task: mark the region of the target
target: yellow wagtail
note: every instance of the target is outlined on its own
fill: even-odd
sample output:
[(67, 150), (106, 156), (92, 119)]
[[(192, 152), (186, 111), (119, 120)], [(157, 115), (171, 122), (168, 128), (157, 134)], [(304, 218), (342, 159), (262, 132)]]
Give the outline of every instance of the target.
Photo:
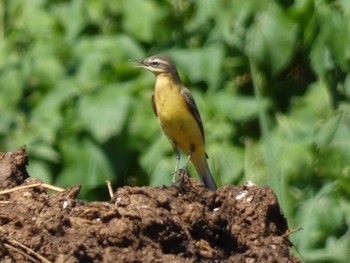
[(153, 110), (159, 121), (161, 127), (171, 143), (177, 158), (175, 172), (176, 176), (180, 159), (179, 147), (188, 157), (183, 169), (187, 174), (187, 167), (190, 160), (194, 165), (202, 181), (209, 190), (216, 190), (216, 185), (213, 179), (207, 163), (207, 155), (205, 151), (205, 139), (203, 125), (200, 115), (193, 97), (190, 92), (183, 84), (180, 78), (175, 65), (172, 60), (165, 56), (161, 55), (157, 55), (139, 60), (133, 60), (142, 64), (138, 66), (133, 66), (133, 68), (139, 68), (151, 71), (156, 77), (156, 82), (152, 97), (152, 104)]

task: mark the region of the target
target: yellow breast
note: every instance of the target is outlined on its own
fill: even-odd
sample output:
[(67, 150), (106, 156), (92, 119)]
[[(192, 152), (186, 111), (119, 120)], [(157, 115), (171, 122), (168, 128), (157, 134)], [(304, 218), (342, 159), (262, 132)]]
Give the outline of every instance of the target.
[(158, 76), (154, 93), (154, 101), (156, 105), (158, 118), (161, 126), (165, 133), (169, 138), (171, 140), (188, 155), (192, 144), (196, 149), (196, 153), (200, 154), (204, 154), (204, 140), (198, 125), (187, 104), (181, 92), (182, 85), (171, 81), (170, 77), (164, 77)]

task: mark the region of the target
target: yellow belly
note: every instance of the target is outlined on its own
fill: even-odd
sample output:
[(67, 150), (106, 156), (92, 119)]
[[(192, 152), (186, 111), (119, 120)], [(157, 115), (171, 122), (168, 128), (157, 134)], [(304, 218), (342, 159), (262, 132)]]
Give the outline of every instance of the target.
[(154, 98), (157, 110), (158, 119), (163, 130), (170, 140), (188, 155), (194, 146), (194, 155), (204, 156), (205, 154), (203, 137), (196, 121), (189, 109), (179, 87), (172, 85), (166, 80), (157, 80), (157, 82), (154, 94)]

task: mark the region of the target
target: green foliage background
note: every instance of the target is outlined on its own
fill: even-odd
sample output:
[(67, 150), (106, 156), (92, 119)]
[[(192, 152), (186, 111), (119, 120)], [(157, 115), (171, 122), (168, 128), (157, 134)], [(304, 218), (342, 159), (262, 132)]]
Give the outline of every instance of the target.
[(162, 134), (150, 106), (150, 98), (155, 79), (152, 74), (130, 69), (128, 59), (141, 58), (159, 53), (167, 54), (173, 58), (185, 83), (194, 94), (205, 126), (209, 163), (218, 185), (237, 184), (250, 180), (259, 185), (267, 184), (273, 187), (288, 219), (291, 228), (304, 228), (291, 237), (303, 262), (347, 262), (350, 255), (350, 73), (350, 1), (346, 0), (275, 0), (204, 0), (198, 1), (172, 0), (71, 0), (1, 0), (0, 5), (0, 145), (2, 151), (11, 151), (26, 143), (30, 159), (29, 173), (49, 183), (65, 187), (82, 183), (82, 199), (107, 199), (104, 180), (112, 180), (115, 186), (128, 185), (153, 185), (170, 184), (175, 161), (170, 145)]

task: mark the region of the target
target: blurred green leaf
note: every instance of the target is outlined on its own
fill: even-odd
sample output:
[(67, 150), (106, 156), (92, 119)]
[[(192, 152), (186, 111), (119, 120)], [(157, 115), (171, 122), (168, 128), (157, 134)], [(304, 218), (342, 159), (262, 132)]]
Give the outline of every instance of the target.
[(218, 16), (218, 27), (215, 29), (221, 33), (223, 39), (229, 44), (234, 46), (243, 52), (245, 48), (245, 40), (246, 34), (248, 29), (247, 26), (251, 20), (254, 15), (254, 10), (259, 10), (259, 6), (263, 3), (267, 3), (270, 1), (258, 1), (260, 2), (252, 1), (244, 1), (242, 0), (238, 1), (231, 1), (232, 7), (228, 9), (225, 4), (219, 12), (223, 15)]
[(79, 184), (83, 186), (82, 193), (88, 191), (94, 187), (101, 185), (107, 180), (112, 180), (114, 176), (110, 163), (105, 155), (97, 145), (87, 138), (84, 138), (80, 140), (74, 140), (71, 138), (66, 138), (66, 140), (62, 141), (59, 146), (62, 153), (64, 166), (57, 179), (57, 183), (65, 187), (71, 186), (75, 184)]
[[(329, 195), (333, 188), (334, 184), (326, 184), (316, 196), (303, 204), (302, 211), (300, 218), (299, 226), (303, 227), (303, 230), (296, 234), (297, 238), (297, 243), (302, 250), (298, 250), (303, 254), (304, 259), (308, 262), (314, 262), (326, 260), (326, 261), (347, 262), (348, 257), (344, 257), (349, 255), (347, 249), (344, 250), (343, 246), (349, 244), (349, 234), (344, 234), (348, 226), (344, 225), (345, 219), (344, 209), (341, 209), (342, 203), (333, 196), (335, 195)], [(342, 236), (343, 242), (336, 241), (336, 237), (329, 234), (338, 230), (342, 230), (343, 234)], [(323, 240), (326, 240), (325, 246), (326, 250), (319, 250), (314, 247)], [(337, 243), (338, 248), (334, 248), (336, 243)]]
[(325, 122), (319, 130), (317, 131), (315, 141), (318, 146), (326, 146), (330, 144), (336, 133), (339, 126), (340, 122), (341, 121), (340, 116), (336, 115), (334, 116), (333, 116), (327, 120)]
[(102, 143), (104, 142), (113, 136), (120, 133), (124, 127), (128, 115), (130, 104), (130, 98), (128, 94), (128, 85), (109, 85), (99, 91), (95, 94), (92, 94), (82, 97), (79, 104), (79, 115), (83, 123), (92, 134), (98, 142)]
[(64, 76), (64, 68), (56, 58), (51, 56), (47, 56), (43, 57), (40, 57), (34, 61), (34, 62), (31, 66), (31, 77), (33, 82), (36, 82), (37, 86), (40, 82), (41, 85), (53, 85)]
[(344, 90), (346, 95), (349, 100), (350, 96), (350, 74), (347, 74), (347, 75), (344, 82)]
[(103, 1), (99, 1), (89, 0), (84, 2), (86, 9), (86, 11), (91, 20), (97, 23), (103, 23), (103, 22), (106, 18), (106, 16), (104, 15), (107, 10), (107, 6)]
[[(252, 119), (257, 117), (258, 113), (258, 110), (260, 106), (256, 98), (253, 98), (249, 96), (244, 96), (232, 93), (225, 91), (220, 91), (222, 92), (217, 92), (215, 96), (212, 100), (213, 106), (215, 108), (215, 112), (217, 112), (221, 115), (225, 116), (231, 120), (239, 121)], [(262, 105), (267, 108), (269, 104), (267, 99), (263, 99)]]
[(244, 157), (243, 159), (244, 154), (242, 149), (226, 144), (212, 144), (207, 146), (207, 151), (209, 155), (208, 163), (214, 178), (216, 182), (221, 182), (217, 185), (226, 185), (234, 183), (232, 182), (237, 182), (240, 178), (243, 172), (244, 164)]
[(163, 185), (170, 186), (172, 183), (172, 173), (175, 169), (170, 169), (168, 168), (172, 166), (175, 167), (175, 158), (171, 158), (170, 156), (168, 157), (163, 158), (160, 162), (155, 165), (155, 169), (153, 170), (152, 175), (150, 179), (150, 186), (159, 186)]
[(85, 2), (82, 0), (74, 0), (72, 1), (66, 2), (54, 8), (54, 12), (61, 23), (65, 31), (65, 35), (64, 36), (65, 40), (70, 41), (77, 36), (84, 26), (86, 22), (83, 13), (83, 9)]
[(21, 75), (17, 70), (13, 69), (9, 69), (9, 70), (3, 72), (0, 76), (0, 109), (3, 113), (6, 110), (15, 109), (18, 104), (23, 96), (23, 92), (21, 87), (23, 79)]
[[(208, 47), (196, 50), (174, 50), (169, 53), (174, 59), (177, 63), (179, 71), (184, 70), (191, 81), (192, 82), (197, 82), (203, 79), (207, 84), (210, 90), (215, 91), (218, 87), (220, 81), (222, 70), (221, 66), (224, 58), (223, 47), (218, 45), (208, 46)], [(192, 63), (188, 63), (189, 60)]]
[[(47, 95), (43, 97), (43, 99), (38, 102), (36, 106), (32, 108), (31, 114), (27, 129), (23, 130), (23, 132), (30, 136), (31, 134), (33, 137), (31, 143), (38, 141), (52, 144), (55, 142), (58, 131), (62, 128), (63, 123), (62, 108), (65, 103), (73, 98), (77, 94), (77, 90), (70, 80), (61, 80), (61, 83), (54, 89), (47, 93)], [(52, 155), (52, 159), (56, 159), (56, 157)]]
[(337, 66), (345, 70), (349, 70), (348, 63), (350, 56), (350, 50), (349, 21), (345, 18), (340, 10), (334, 9), (326, 5), (321, 5), (316, 8), (316, 18), (320, 26), (320, 31), (314, 43), (310, 54), (313, 68), (319, 75), (323, 75)]
[(52, 184), (53, 179), (51, 174), (49, 165), (47, 165), (47, 163), (33, 159), (30, 159), (29, 164), (28, 168), (27, 166), (27, 171), (30, 176), (40, 179), (43, 182), (50, 184)]
[[(144, 148), (143, 147), (149, 144), (146, 142), (152, 140), (152, 136), (160, 133), (160, 129), (158, 120), (154, 113), (152, 109), (151, 103), (151, 99), (152, 89), (146, 90), (146, 87), (141, 93), (139, 97), (134, 99), (131, 103), (131, 108), (130, 110), (133, 117), (128, 119), (128, 134), (133, 138), (134, 138), (133, 142), (140, 148)], [(135, 84), (134, 86), (136, 87), (139, 85)]]
[(79, 82), (80, 89), (84, 92), (88, 92), (93, 90), (97, 88), (99, 86), (100, 82), (100, 76), (103, 63), (103, 58), (100, 54), (96, 53), (92, 53), (90, 54), (86, 54), (80, 66), (77, 74), (77, 78)]
[(44, 1), (39, 0), (35, 0), (30, 2), (24, 1), (26, 2), (20, 1), (12, 1), (11, 5), (9, 6), (11, 18), (15, 19), (10, 21), (13, 22), (12, 26), (21, 29), (27, 36), (32, 35), (37, 35), (43, 37), (48, 34), (49, 34), (53, 31), (54, 21), (52, 16), (47, 12), (43, 9)]
[(268, 183), (269, 177), (269, 172), (261, 150), (259, 145), (254, 143), (253, 141), (247, 139), (245, 142), (244, 161), (244, 179), (258, 185), (264, 185)]
[[(162, 135), (157, 137), (143, 153), (142, 153), (140, 162), (143, 167), (149, 174), (153, 174), (154, 172), (154, 168), (158, 165), (156, 164), (160, 163), (165, 153), (174, 154), (174, 168), (175, 166), (176, 157), (175, 159), (175, 153), (172, 152), (172, 148), (171, 145), (164, 134), (161, 134), (161, 132), (158, 133)], [(174, 169), (172, 169), (168, 171), (172, 171)]]
[(282, 131), (278, 131), (277, 134), (272, 133), (273, 137), (271, 141), (274, 152), (278, 154), (278, 157), (275, 164), (280, 174), (287, 174), (291, 175), (302, 176), (312, 170), (313, 160), (313, 149), (309, 145), (304, 143), (304, 141), (298, 141), (287, 137)]
[(330, 48), (325, 41), (322, 36), (321, 34), (314, 43), (314, 44), (311, 51), (310, 56), (313, 68), (317, 74), (321, 75), (322, 76), (329, 71), (335, 67), (334, 61), (331, 52)]
[(157, 24), (161, 22), (162, 17), (165, 15), (166, 11), (161, 8), (160, 5), (153, 1), (147, 1), (130, 0), (126, 1), (123, 1), (124, 19), (123, 27), (125, 31), (132, 35), (140, 41), (149, 42), (157, 36)]
[[(96, 84), (99, 80), (100, 74), (105, 75), (104, 69), (109, 65), (116, 70), (120, 70), (121, 67), (130, 66), (129, 59), (142, 58), (144, 54), (140, 46), (132, 39), (126, 35), (122, 34), (121, 35), (111, 36), (105, 36), (85, 38), (80, 39), (74, 48), (74, 55), (79, 62), (79, 74), (82, 80), (87, 79), (83, 83), (89, 86), (89, 80)], [(117, 75), (118, 72), (112, 72), (117, 76), (113, 76), (114, 79), (122, 76)]]
[(197, 10), (197, 12), (195, 12), (195, 16), (191, 22), (189, 26), (191, 28), (196, 29), (202, 26), (207, 23), (211, 19), (219, 12), (221, 8), (219, 8), (223, 5), (223, 1), (222, 1), (203, 0), (198, 2), (196, 6)]
[(325, 245), (325, 249), (315, 249), (307, 252), (307, 256), (303, 258), (309, 262), (332, 262), (347, 263), (350, 255), (349, 253), (350, 239), (350, 235), (349, 233), (345, 234), (342, 238), (328, 237)]
[(324, 118), (329, 112), (331, 108), (329, 95), (324, 84), (325, 83), (314, 83), (309, 89), (308, 93), (303, 97), (294, 99), (292, 103), (293, 108), (292, 109), (288, 116), (279, 115), (277, 119), (280, 127), (285, 135), (289, 140), (310, 144), (314, 142), (316, 130), (318, 127), (320, 119)]
[(246, 53), (257, 61), (258, 63), (263, 65), (270, 64), (273, 74), (283, 69), (290, 60), (296, 43), (297, 29), (297, 25), (285, 15), (282, 9), (276, 4), (271, 3), (266, 10), (256, 15), (255, 22), (249, 29), (247, 33), (246, 46)]

